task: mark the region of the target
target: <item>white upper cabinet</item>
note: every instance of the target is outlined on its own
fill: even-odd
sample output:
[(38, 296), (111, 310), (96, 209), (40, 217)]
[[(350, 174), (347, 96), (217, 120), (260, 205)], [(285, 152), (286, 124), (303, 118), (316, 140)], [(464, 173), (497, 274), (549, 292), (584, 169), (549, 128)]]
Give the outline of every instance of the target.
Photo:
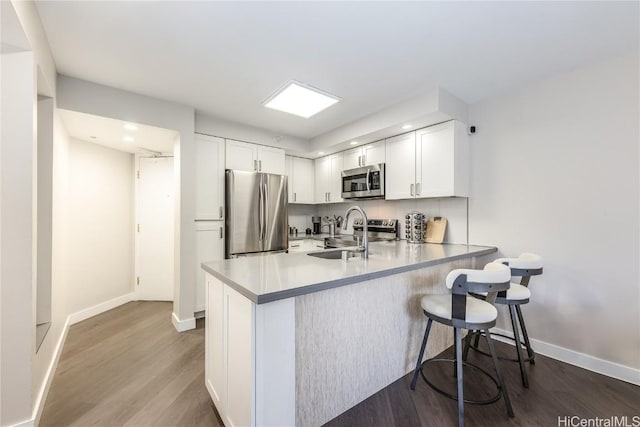
[(421, 198), (434, 197), (449, 197), (453, 196), (468, 197), (469, 193), (469, 149), (468, 138), (465, 125), (455, 120), (416, 131), (416, 196)]
[(415, 197), (415, 163), (416, 159), (415, 154), (415, 131), (393, 137), (386, 140), (386, 162), (385, 171), (386, 199), (405, 199)]
[(346, 170), (374, 164), (385, 163), (385, 141), (381, 140), (361, 147), (351, 149), (344, 152), (344, 169)]
[(342, 180), (341, 175), (344, 168), (343, 159), (343, 152), (323, 157), (315, 160), (315, 203), (321, 204), (324, 203), (335, 203), (342, 202), (341, 193)]
[(283, 149), (265, 146), (227, 139), (226, 142), (226, 168), (229, 169), (271, 173), (284, 175), (286, 173), (285, 162), (285, 154)]
[(221, 138), (195, 134), (196, 152), (196, 180), (195, 184), (196, 192), (196, 213), (195, 218), (201, 220), (222, 220), (224, 213), (224, 184), (225, 162), (225, 141)]
[(386, 140), (386, 199), (424, 198), (435, 197), (449, 197), (454, 196), (465, 197), (469, 196), (469, 153), (468, 138), (465, 125), (454, 120), (444, 123), (394, 137)]
[(288, 194), (289, 203), (312, 204), (315, 202), (314, 187), (315, 178), (314, 171), (314, 164), (313, 160), (290, 156), (286, 156), (286, 173), (288, 177)]

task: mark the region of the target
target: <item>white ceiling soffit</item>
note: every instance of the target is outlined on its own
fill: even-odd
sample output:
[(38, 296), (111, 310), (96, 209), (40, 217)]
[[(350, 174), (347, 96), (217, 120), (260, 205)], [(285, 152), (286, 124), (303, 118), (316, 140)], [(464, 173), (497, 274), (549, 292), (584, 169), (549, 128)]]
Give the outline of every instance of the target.
[[(179, 136), (177, 132), (171, 130), (144, 125), (67, 110), (59, 109), (62, 119), (69, 134), (73, 138), (94, 143), (124, 152), (146, 154), (168, 154), (173, 152), (173, 144)], [(137, 129), (132, 131), (124, 128), (125, 124), (133, 124)], [(124, 141), (125, 137), (133, 138), (133, 141)]]
[[(78, 2), (38, 1), (38, 5), (59, 73), (195, 107), (198, 112), (302, 138), (313, 138), (431, 88), (440, 87), (468, 103), (584, 65), (638, 51), (639, 2), (245, 2), (210, 2), (170, 1), (120, 2), (104, 1)], [(261, 102), (291, 78), (339, 96), (343, 101), (308, 119), (265, 108)]]

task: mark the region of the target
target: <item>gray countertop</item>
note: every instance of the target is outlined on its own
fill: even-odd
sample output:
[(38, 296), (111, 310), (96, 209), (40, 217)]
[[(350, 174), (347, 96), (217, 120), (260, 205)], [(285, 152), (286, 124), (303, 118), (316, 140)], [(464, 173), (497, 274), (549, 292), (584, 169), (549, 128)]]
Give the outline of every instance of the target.
[(398, 241), (369, 243), (369, 259), (353, 258), (348, 261), (323, 259), (310, 256), (306, 253), (284, 253), (262, 256), (256, 256), (202, 263), (202, 268), (239, 292), (255, 303), (260, 304), (369, 280), (466, 258), (490, 254), (497, 251), (495, 247), (452, 244), (409, 244), (403, 240)]
[(307, 235), (303, 233), (305, 232), (300, 233), (299, 231), (298, 235), (295, 235), (289, 234), (288, 239), (291, 241), (309, 239), (317, 240), (322, 241), (327, 237), (331, 237), (329, 233), (325, 233), (313, 235)]

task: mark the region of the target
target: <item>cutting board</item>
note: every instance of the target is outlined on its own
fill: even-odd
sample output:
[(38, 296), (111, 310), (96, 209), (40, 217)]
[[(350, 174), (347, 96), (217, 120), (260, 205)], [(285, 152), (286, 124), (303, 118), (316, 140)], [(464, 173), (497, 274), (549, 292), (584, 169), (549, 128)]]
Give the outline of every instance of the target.
[(443, 217), (431, 217), (427, 222), (425, 242), (430, 243), (441, 243), (443, 242), (447, 224), (447, 219)]

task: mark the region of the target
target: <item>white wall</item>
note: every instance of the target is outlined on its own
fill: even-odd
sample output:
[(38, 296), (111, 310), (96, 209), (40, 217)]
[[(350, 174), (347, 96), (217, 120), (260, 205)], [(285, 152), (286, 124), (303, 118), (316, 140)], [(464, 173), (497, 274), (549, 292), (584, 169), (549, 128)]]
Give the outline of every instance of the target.
[(70, 143), (69, 137), (59, 116), (56, 112), (54, 118), (53, 174), (52, 185), (52, 237), (51, 282), (52, 286), (51, 317), (51, 326), (39, 350), (33, 359), (32, 398), (36, 410), (41, 408), (44, 402), (40, 401), (49, 385), (49, 370), (55, 362), (57, 347), (66, 333), (65, 329), (67, 318), (70, 313), (67, 304), (67, 298), (69, 290), (69, 267), (71, 260), (69, 250), (69, 225), (71, 204), (69, 203), (70, 179), (69, 149)]
[(502, 255), (515, 256), (524, 251), (536, 252), (545, 258), (544, 275), (531, 280), (533, 298), (524, 311), (530, 335), (539, 340), (632, 368), (640, 369), (639, 202), (639, 116), (638, 55), (613, 60), (577, 70), (472, 106), (469, 111), (470, 123), (477, 126), (477, 134), (471, 138), (471, 156), (470, 243), (496, 244)]
[(133, 250), (134, 246), (133, 239), (133, 176), (134, 172), (133, 155), (94, 144), (71, 139), (69, 154), (69, 198), (68, 202), (69, 222), (68, 232), (69, 280), (67, 287), (67, 310), (72, 313), (129, 293), (133, 292)]

